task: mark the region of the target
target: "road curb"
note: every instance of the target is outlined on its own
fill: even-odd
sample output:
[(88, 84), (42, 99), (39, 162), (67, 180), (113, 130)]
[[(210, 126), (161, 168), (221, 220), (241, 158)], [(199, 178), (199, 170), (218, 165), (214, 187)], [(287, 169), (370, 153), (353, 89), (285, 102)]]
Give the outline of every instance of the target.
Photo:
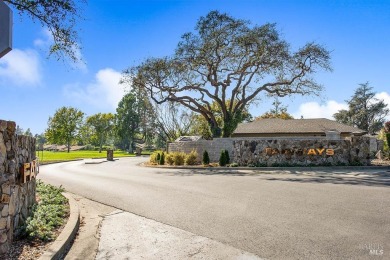
[(60, 258), (70, 246), (70, 245), (74, 238), (78, 230), (80, 222), (80, 210), (74, 198), (68, 193), (62, 193), (68, 200), (70, 207), (70, 213), (69, 218), (64, 228), (60, 234), (54, 242), (44, 253), (38, 260), (55, 260)]
[(178, 169), (207, 170), (211, 171), (224, 170), (241, 170), (264, 171), (313, 171), (318, 170), (316, 171), (337, 170), (390, 170), (390, 166), (330, 166), (326, 167), (322, 166), (318, 166), (310, 167), (312, 166), (304, 167), (213, 167), (191, 166), (166, 166), (152, 165), (148, 165), (144, 163), (140, 163), (139, 166), (152, 168), (167, 169)]

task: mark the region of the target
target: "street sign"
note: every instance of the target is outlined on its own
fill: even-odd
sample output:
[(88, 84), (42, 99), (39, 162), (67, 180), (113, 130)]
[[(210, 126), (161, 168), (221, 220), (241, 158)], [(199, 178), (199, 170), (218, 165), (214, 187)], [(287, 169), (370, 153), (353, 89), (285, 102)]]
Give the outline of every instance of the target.
[(2, 57), (10, 51), (12, 50), (12, 12), (10, 8), (2, 1), (0, 1), (0, 58)]

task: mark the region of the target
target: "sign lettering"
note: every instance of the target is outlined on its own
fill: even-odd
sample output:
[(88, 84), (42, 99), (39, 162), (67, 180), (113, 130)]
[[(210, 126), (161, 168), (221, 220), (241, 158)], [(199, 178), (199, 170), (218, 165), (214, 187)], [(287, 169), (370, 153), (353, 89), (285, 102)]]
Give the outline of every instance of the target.
[[(306, 148), (308, 149), (303, 149), (303, 155), (322, 156), (320, 155), (332, 156), (335, 154), (334, 149), (330, 148)], [(294, 154), (294, 152), (290, 149), (284, 149), (281, 153), (278, 149), (274, 148), (267, 147), (264, 152), (267, 156), (271, 156), (279, 154)]]

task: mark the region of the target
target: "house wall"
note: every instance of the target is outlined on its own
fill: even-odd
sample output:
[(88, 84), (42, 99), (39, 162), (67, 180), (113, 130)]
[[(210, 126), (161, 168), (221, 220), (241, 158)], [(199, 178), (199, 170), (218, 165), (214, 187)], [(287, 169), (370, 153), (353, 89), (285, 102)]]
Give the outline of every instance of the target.
[(1, 196), (0, 207), (0, 255), (7, 252), (12, 242), (14, 236), (18, 231), (20, 226), (24, 224), (31, 210), (32, 206), (35, 202), (35, 178), (23, 184), (20, 179), (20, 169), (24, 163), (28, 163), (35, 159), (35, 138), (24, 136), (19, 136), (15, 134), (16, 126), (15, 122), (0, 120), (0, 192)]

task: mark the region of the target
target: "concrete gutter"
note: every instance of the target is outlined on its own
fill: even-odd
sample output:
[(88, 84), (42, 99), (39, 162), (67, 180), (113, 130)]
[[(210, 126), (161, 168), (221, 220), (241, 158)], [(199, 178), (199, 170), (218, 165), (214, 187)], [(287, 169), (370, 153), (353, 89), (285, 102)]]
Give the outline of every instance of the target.
[(300, 166), (294, 167), (221, 167), (217, 166), (217, 167), (193, 166), (170, 166), (148, 165), (144, 163), (141, 163), (140, 166), (153, 168), (168, 169), (177, 169), (210, 170), (210, 171), (217, 170), (244, 170), (261, 171), (265, 172), (270, 171), (313, 171), (318, 170), (316, 171), (337, 170), (390, 170), (390, 166), (327, 166), (329, 167), (322, 166), (298, 167)]
[(62, 193), (68, 200), (70, 207), (70, 215), (68, 220), (64, 228), (60, 234), (54, 242), (44, 253), (38, 260), (56, 260), (60, 258), (70, 246), (78, 230), (80, 223), (80, 210), (75, 200), (71, 195), (67, 193)]

